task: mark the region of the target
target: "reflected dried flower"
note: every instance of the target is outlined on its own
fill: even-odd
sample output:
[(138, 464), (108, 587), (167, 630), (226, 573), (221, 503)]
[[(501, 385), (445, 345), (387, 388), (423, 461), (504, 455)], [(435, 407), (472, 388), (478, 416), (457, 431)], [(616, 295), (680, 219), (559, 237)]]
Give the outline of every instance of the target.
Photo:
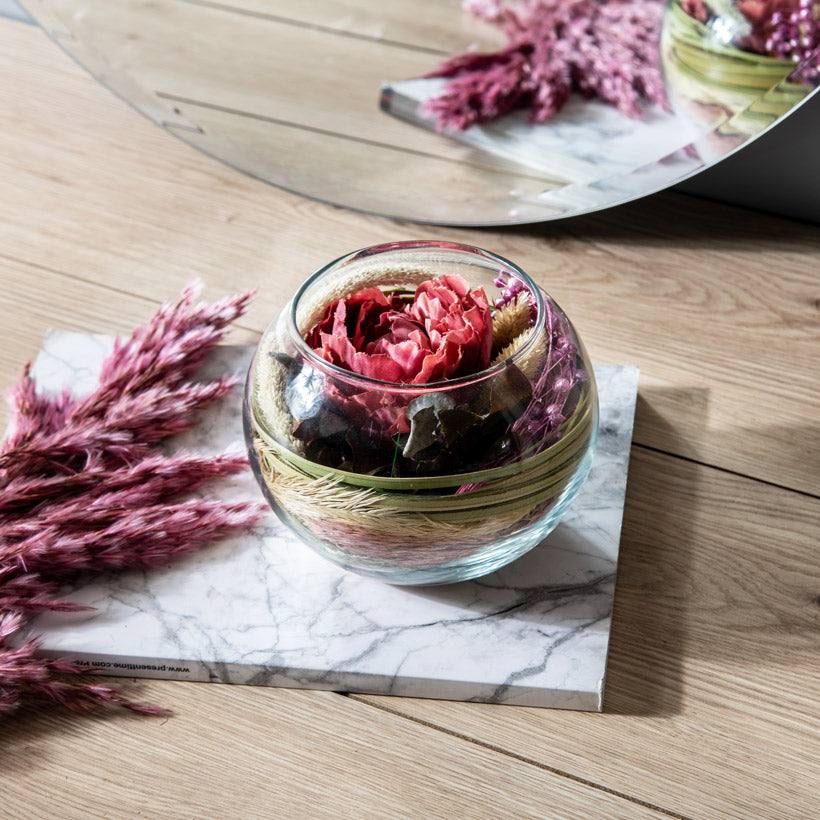
[(792, 78), (801, 82), (813, 83), (820, 78), (820, 6), (813, 0), (741, 0), (738, 7), (752, 25), (751, 35), (739, 44), (742, 48), (791, 62), (800, 66)]
[(464, 6), (476, 15), (501, 28), (509, 39), (508, 45), (494, 53), (468, 53), (451, 58), (426, 76), (449, 79), (442, 94), (425, 102), (423, 109), (436, 118), (439, 129), (464, 130), (474, 124), (491, 121), (513, 110), (527, 107), (531, 122), (545, 122), (559, 112), (573, 92), (609, 103), (630, 117), (641, 116), (643, 103), (668, 106), (659, 65), (659, 48), (663, 3), (658, 0), (481, 0), (468, 2)]

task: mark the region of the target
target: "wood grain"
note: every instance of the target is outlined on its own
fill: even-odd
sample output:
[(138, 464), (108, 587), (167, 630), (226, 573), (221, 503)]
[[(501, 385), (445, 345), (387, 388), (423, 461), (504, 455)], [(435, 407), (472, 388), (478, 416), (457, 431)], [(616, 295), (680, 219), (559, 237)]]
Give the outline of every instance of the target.
[[(270, 816), (272, 804), (280, 817), (445, 817), (455, 811), (459, 817), (589, 817), (655, 817), (657, 813), (635, 802), (548, 770), (416, 724), (345, 697), (327, 693), (157, 682), (140, 685), (139, 696), (172, 707), (178, 714), (168, 723), (120, 716), (86, 720), (58, 714), (25, 713), (0, 724), (0, 746), (13, 765), (0, 771), (1, 816), (51, 817), (59, 805), (61, 817), (95, 817), (120, 816)], [(150, 298), (134, 296), (29, 265), (5, 263), (0, 272), (0, 380), (8, 385), (18, 372), (21, 361), (37, 352), (43, 333), (51, 326), (122, 333), (145, 319), (156, 305)], [(250, 344), (259, 334), (239, 327), (229, 341)], [(128, 767), (110, 764), (124, 755), (130, 760)]]
[(193, 274), (203, 277), (213, 293), (259, 285), (260, 295), (247, 323), (258, 330), (267, 324), (300, 279), (331, 258), (363, 245), (398, 239), (441, 236), (485, 246), (515, 260), (536, 276), (571, 315), (595, 360), (633, 362), (642, 368), (642, 384), (656, 395), (652, 406), (638, 416), (637, 442), (814, 494), (820, 490), (820, 371), (817, 354), (820, 331), (820, 233), (813, 227), (670, 194), (598, 215), (555, 224), (499, 231), (449, 230), (400, 223), (320, 205), (245, 178), (170, 138), (94, 83), (37, 30), (2, 21), (0, 67), (8, 80), (0, 89), (0, 167), (5, 186), (0, 208), (0, 253), (135, 292), (169, 296)]
[[(374, 704), (512, 753), (533, 762), (688, 816), (801, 817), (810, 807), (820, 751), (816, 706), (820, 693), (816, 672), (819, 643), (816, 595), (820, 583), (813, 558), (820, 525), (820, 502), (637, 448), (631, 471), (604, 716), (385, 698), (367, 699)], [(42, 331), (51, 326), (123, 331), (148, 315), (152, 301), (28, 266), (3, 266), (0, 333), (7, 341), (0, 363), (0, 379), (8, 384), (22, 359), (36, 351)], [(222, 705), (221, 695), (202, 695), (199, 687), (189, 687), (191, 696), (169, 694), (162, 684), (152, 684), (149, 691), (155, 699), (175, 698), (184, 716), (183, 735), (197, 731), (192, 724)], [(264, 726), (235, 740), (223, 740), (232, 756), (243, 754), (245, 745), (264, 749), (272, 732)], [(113, 725), (107, 721), (86, 730), (103, 749), (111, 748)], [(72, 720), (37, 719), (44, 734), (74, 732)], [(166, 743), (184, 745), (182, 740), (156, 740), (151, 728), (129, 720), (127, 734), (144, 732), (168, 754)], [(137, 744), (146, 783), (153, 775), (155, 759)], [(52, 768), (63, 772), (67, 757), (63, 740), (47, 739), (61, 751)], [(188, 799), (188, 786), (174, 780), (173, 800)], [(214, 737), (209, 731), (191, 744), (210, 750)], [(220, 778), (221, 788), (234, 788), (233, 768)], [(93, 766), (106, 767), (93, 755), (82, 778), (93, 777)], [(239, 329), (234, 341), (251, 341), (256, 334)], [(299, 781), (289, 793), (293, 799), (309, 786)], [(311, 705), (301, 704), (306, 722), (314, 719)], [(643, 402), (652, 404), (652, 391), (644, 391)], [(25, 718), (20, 732), (32, 732)]]
[(315, 26), (359, 38), (366, 38), (432, 53), (430, 65), (434, 64), (437, 58), (472, 47), (490, 49), (502, 46), (506, 40), (498, 29), (479, 20), (463, 8), (460, 0), (415, 0), (411, 3), (394, 0), (379, 4), (376, 16), (372, 0), (312, 0), (309, 4), (296, 0), (175, 0), (193, 5), (230, 9), (236, 12), (275, 18), (289, 23)]
[[(634, 447), (629, 480), (603, 716), (535, 709), (354, 696), (401, 714), (645, 800), (688, 817), (803, 818), (814, 815), (820, 771), (820, 666), (820, 569), (817, 562), (820, 501)], [(651, 391), (644, 391), (644, 402), (651, 402)]]
[[(24, 714), (1, 724), (0, 816), (282, 816), (635, 817), (657, 810), (688, 817), (807, 817), (815, 814), (820, 755), (817, 543), (820, 532), (820, 500), (645, 448), (650, 446), (810, 493), (818, 492), (818, 234), (815, 228), (672, 195), (568, 223), (502, 231), (446, 231), (447, 237), (489, 246), (532, 270), (571, 314), (597, 360), (636, 361), (643, 371), (621, 557), (604, 715), (504, 707), (161, 682), (145, 684), (144, 697), (174, 706), (180, 715), (168, 722)], [(251, 342), (307, 272), (350, 248), (391, 239), (442, 235), (442, 231), (366, 217), (304, 200), (247, 179), (170, 138), (99, 87), (35, 29), (0, 21), (0, 169), (5, 187), (0, 202), (0, 380), (8, 385), (49, 326), (125, 332), (193, 274), (203, 276), (209, 296), (257, 284), (262, 290), (234, 340)]]
[(337, 694), (166, 682), (145, 685), (144, 696), (160, 700), (177, 711), (175, 718), (166, 721), (130, 719), (67, 719), (47, 714), (23, 714), (0, 724), (0, 741), (5, 752), (0, 780), (3, 796), (1, 815), (32, 818), (145, 817), (339, 818), (440, 817), (488, 818), (493, 817), (659, 817), (655, 811), (514, 759), (380, 711)]

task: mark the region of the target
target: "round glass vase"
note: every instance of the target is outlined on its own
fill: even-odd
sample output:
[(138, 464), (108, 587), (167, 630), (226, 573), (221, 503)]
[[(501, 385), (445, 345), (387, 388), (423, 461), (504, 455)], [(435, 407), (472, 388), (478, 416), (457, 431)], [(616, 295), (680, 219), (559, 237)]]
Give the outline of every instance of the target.
[[(499, 569), (535, 547), (552, 531), (583, 483), (590, 466), (598, 425), (597, 394), (592, 369), (582, 344), (565, 313), (516, 264), (482, 249), (448, 242), (419, 241), (394, 243), (363, 249), (331, 262), (308, 279), (264, 334), (248, 371), (244, 407), (245, 430), (252, 466), (264, 495), (281, 520), (319, 554), (349, 570), (394, 584), (444, 584), (478, 577)], [(444, 276), (458, 276), (473, 290), (482, 289), (490, 301), (499, 296), (493, 311), (494, 350), (491, 366), (473, 375), (425, 384), (387, 382), (363, 376), (328, 362), (304, 340), (336, 300), (375, 286), (392, 298), (411, 298), (418, 284)], [(514, 331), (514, 312), (522, 325), (512, 340), (501, 337)]]
[(735, 0), (713, 5), (716, 12), (708, 22), (699, 21), (687, 11), (683, 0), (668, 0), (661, 41), (661, 56), (667, 90), (673, 109), (696, 125), (710, 127), (696, 142), (697, 151), (706, 162), (715, 161), (767, 128), (803, 101), (813, 90), (813, 83), (798, 81), (798, 65), (791, 60), (759, 54), (741, 47), (751, 28)]

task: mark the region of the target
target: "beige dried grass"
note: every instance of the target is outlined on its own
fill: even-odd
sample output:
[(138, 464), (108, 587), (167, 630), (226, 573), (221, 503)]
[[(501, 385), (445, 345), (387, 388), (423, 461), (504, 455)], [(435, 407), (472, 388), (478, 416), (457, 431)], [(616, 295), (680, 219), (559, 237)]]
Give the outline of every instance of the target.
[(493, 315), (493, 352), (501, 351), (512, 343), (516, 339), (527, 333), (530, 328), (532, 317), (532, 310), (529, 292), (522, 292), (508, 303), (495, 311)]
[(262, 347), (259, 351), (253, 366), (251, 395), (256, 411), (267, 429), (280, 441), (287, 445), (289, 449), (298, 454), (303, 454), (304, 444), (293, 435), (293, 419), (286, 403), (287, 368), (273, 356), (269, 349)]
[(547, 341), (546, 332), (543, 326), (537, 329), (529, 328), (525, 330), (517, 336), (496, 355), (490, 366), (499, 365), (525, 351), (515, 362), (516, 366), (531, 380), (535, 380), (543, 367), (547, 353)]

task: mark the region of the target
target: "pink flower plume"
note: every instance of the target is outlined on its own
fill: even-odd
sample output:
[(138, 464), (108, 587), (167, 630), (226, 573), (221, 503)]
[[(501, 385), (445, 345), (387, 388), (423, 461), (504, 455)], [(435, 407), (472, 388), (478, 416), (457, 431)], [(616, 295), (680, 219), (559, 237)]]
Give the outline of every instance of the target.
[(441, 130), (463, 130), (474, 124), (493, 120), (515, 109), (527, 108), (532, 122), (544, 122), (556, 115), (574, 92), (609, 103), (630, 117), (640, 116), (643, 102), (668, 106), (659, 65), (659, 43), (663, 6), (660, 0), (475, 0), (464, 4), (471, 12), (502, 29), (508, 38), (508, 45), (495, 53), (468, 53), (451, 58), (426, 76), (448, 78), (444, 93), (425, 102), (424, 109), (435, 117)]
[(212, 304), (195, 302), (199, 288), (189, 285), (177, 302), (162, 306), (148, 323), (117, 343), (102, 368), (98, 387), (85, 398), (74, 399), (66, 392), (51, 397), (39, 393), (27, 365), (11, 397), (15, 428), (0, 450), (0, 716), (30, 699), (47, 699), (75, 709), (117, 705), (142, 714), (166, 714), (165, 710), (132, 702), (115, 690), (86, 679), (95, 670), (38, 656), (38, 639), (19, 640), (26, 618), (43, 610), (70, 611), (84, 608), (56, 598), (60, 584), (97, 573), (162, 566), (175, 558), (251, 527), (264, 511), (262, 504), (189, 497), (193, 490), (247, 468), (245, 456), (227, 455), (206, 458), (189, 453), (168, 457), (155, 450), (156, 444), (195, 425), (197, 412), (226, 396), (236, 384), (232, 376), (199, 383), (193, 378), (230, 323), (243, 314), (253, 294), (232, 296)]
[(113, 688), (96, 683), (87, 681), (88, 676), (97, 670), (80, 666), (66, 661), (45, 659), (38, 655), (39, 643), (38, 639), (30, 639), (17, 646), (11, 646), (10, 640), (23, 626), (20, 615), (0, 615), (0, 717), (10, 714), (29, 699), (47, 699), (76, 711), (84, 711), (101, 706), (116, 706), (125, 708), (138, 714), (154, 716), (168, 716), (169, 711), (160, 707), (132, 702)]

